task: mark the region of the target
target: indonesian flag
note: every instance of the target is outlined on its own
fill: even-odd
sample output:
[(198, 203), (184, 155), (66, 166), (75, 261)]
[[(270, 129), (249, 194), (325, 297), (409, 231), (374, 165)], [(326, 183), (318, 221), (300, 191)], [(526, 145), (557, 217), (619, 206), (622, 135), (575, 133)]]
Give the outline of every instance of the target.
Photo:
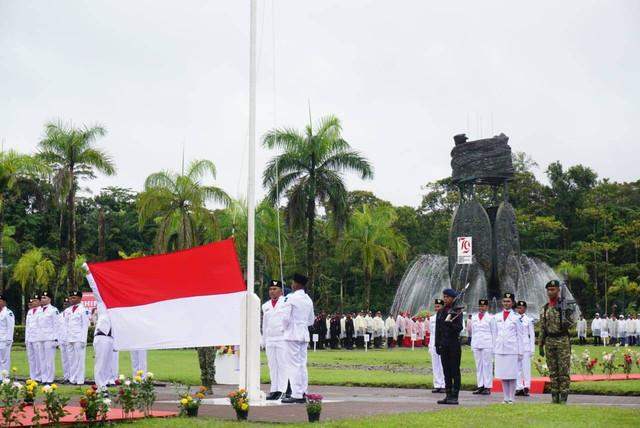
[(111, 322), (115, 348), (119, 350), (139, 350), (241, 344), (241, 304), (246, 292), (246, 287), (236, 253), (233, 238), (199, 247), (166, 254), (130, 259), (87, 264), (90, 271), (89, 279), (98, 300), (103, 303)]

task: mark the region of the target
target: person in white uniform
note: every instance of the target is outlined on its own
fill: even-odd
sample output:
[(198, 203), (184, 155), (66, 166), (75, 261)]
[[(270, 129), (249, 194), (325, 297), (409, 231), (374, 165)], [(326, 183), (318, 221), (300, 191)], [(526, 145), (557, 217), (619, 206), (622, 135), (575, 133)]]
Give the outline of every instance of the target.
[(67, 340), (67, 346), (69, 369), (69, 382), (72, 384), (83, 385), (85, 381), (85, 365), (88, 330), (90, 323), (89, 311), (84, 306), (81, 301), (82, 297), (82, 292), (78, 291), (71, 291), (69, 295), (69, 308), (67, 308), (65, 317)]
[(39, 358), (37, 351), (37, 321), (36, 317), (40, 306), (40, 297), (37, 293), (29, 300), (25, 323), (25, 344), (27, 353), (30, 375), (30, 379), (40, 383)]
[(132, 376), (139, 376), (143, 379), (146, 379), (147, 367), (147, 350), (132, 350), (130, 352), (132, 372)]
[(307, 346), (310, 340), (308, 327), (314, 323), (314, 311), (313, 302), (305, 292), (305, 287), (308, 281), (307, 276), (295, 273), (292, 282), (292, 292), (286, 296), (283, 306), (283, 321), (284, 337), (287, 350), (287, 360), (286, 367), (287, 377), (291, 385), (291, 397), (282, 399), (282, 403), (306, 403), (305, 397), (308, 386), (307, 357)]
[(58, 346), (60, 350), (62, 368), (63, 370), (63, 380), (59, 383), (64, 384), (70, 384), (70, 370), (69, 355), (67, 337), (67, 325), (66, 318), (68, 314), (69, 302), (69, 298), (64, 298), (63, 307), (59, 317), (60, 317), (59, 330), (57, 335), (58, 341)]
[(601, 327), (600, 334), (602, 345), (603, 346), (607, 346), (608, 344), (609, 335), (610, 327), (608, 318), (606, 314), (605, 313), (603, 317), (601, 320)]
[(602, 344), (600, 339), (601, 321), (599, 314), (600, 313), (596, 313), (594, 318), (591, 323), (591, 329), (592, 335), (594, 339), (594, 346), (597, 346)]
[(52, 293), (44, 290), (41, 294), (41, 312), (37, 318), (38, 326), (38, 352), (40, 359), (41, 375), (43, 384), (49, 384), (54, 383), (56, 356), (56, 349), (58, 342), (58, 337), (60, 318), (58, 309), (51, 304)]
[(535, 351), (535, 343), (534, 320), (526, 314), (527, 304), (525, 301), (517, 301), (517, 313), (519, 318), (523, 348), (523, 357), (519, 363), (516, 391), (516, 396), (529, 396), (529, 392), (531, 385), (531, 358)]
[(523, 358), (523, 348), (519, 317), (513, 310), (515, 303), (515, 295), (512, 293), (505, 293), (502, 300), (503, 306), (503, 310), (495, 315), (497, 332), (494, 350), (495, 360), (495, 377), (502, 380), (504, 396), (504, 403), (511, 404), (515, 402), (516, 383), (517, 383), (519, 363)]
[(472, 326), (471, 335), (471, 346), (475, 360), (477, 381), (477, 387), (473, 394), (489, 395), (493, 384), (493, 352), (495, 344), (497, 331), (495, 318), (487, 313), (488, 309), (488, 299), (480, 299), (478, 303), (478, 313), (472, 317), (471, 326)]
[(378, 349), (382, 348), (383, 343), (382, 342), (385, 331), (385, 324), (380, 311), (378, 311), (372, 321), (373, 325), (373, 334), (374, 348)]
[(638, 314), (634, 316), (635, 330), (636, 333), (635, 338), (635, 342), (636, 346), (640, 346), (640, 314)]
[(619, 343), (622, 347), (626, 346), (626, 339), (627, 335), (626, 330), (626, 322), (624, 316), (625, 315), (620, 314), (617, 323), (618, 339), (617, 343)]
[(436, 298), (434, 305), (434, 314), (430, 316), (429, 323), (430, 334), (429, 347), (429, 351), (431, 356), (434, 388), (431, 393), (446, 393), (446, 388), (444, 374), (440, 355), (437, 354), (436, 349), (436, 313), (443, 307), (444, 303), (443, 299)]
[(356, 335), (356, 347), (360, 349), (364, 349), (364, 340), (366, 329), (366, 323), (363, 316), (363, 311), (360, 311), (354, 320), (354, 327)]
[(631, 314), (628, 314), (627, 319), (627, 346), (631, 346), (635, 345), (635, 341), (636, 329), (634, 320)]
[(396, 326), (395, 321), (392, 314), (390, 312), (385, 322), (385, 328), (387, 340), (387, 348), (390, 349), (393, 347), (393, 343), (396, 337)]
[(405, 327), (404, 316), (403, 311), (399, 311), (395, 322), (396, 326), (397, 333), (396, 338), (396, 342), (398, 347), (402, 347), (403, 345), (402, 343), (404, 338), (405, 332)]
[(280, 399), (287, 388), (286, 366), (287, 358), (286, 345), (284, 340), (283, 317), (283, 311), (284, 299), (282, 282), (274, 279), (269, 286), (269, 294), (271, 299), (262, 305), (263, 318), (262, 331), (262, 345), (266, 350), (271, 382), (270, 393), (266, 399), (269, 400), (276, 400)]
[(98, 320), (95, 327), (93, 344), (95, 357), (94, 366), (94, 372), (95, 382), (99, 391), (105, 391), (108, 385), (115, 382), (114, 374), (117, 370), (114, 366), (115, 361), (114, 356), (115, 352), (113, 346), (113, 339), (110, 320), (107, 314), (106, 309), (102, 312), (98, 307)]
[[(15, 318), (13, 313), (7, 306), (7, 302), (4, 295), (0, 295), (0, 372), (4, 369), (7, 373), (11, 373), (11, 349), (14, 336)], [(4, 376), (0, 373), (0, 379), (4, 379)]]
[(580, 314), (580, 319), (577, 321), (576, 326), (576, 332), (579, 339), (579, 345), (586, 345), (587, 327), (587, 322), (584, 318), (583, 314)]

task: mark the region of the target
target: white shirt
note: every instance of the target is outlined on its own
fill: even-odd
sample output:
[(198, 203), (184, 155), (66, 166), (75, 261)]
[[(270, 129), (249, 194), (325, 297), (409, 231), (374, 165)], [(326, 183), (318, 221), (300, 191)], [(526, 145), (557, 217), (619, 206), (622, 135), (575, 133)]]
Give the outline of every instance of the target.
[(312, 301), (302, 288), (287, 295), (284, 300), (283, 309), (283, 317), (284, 339), (292, 341), (307, 342), (310, 340), (308, 327), (314, 324), (314, 309)]
[(636, 332), (635, 327), (635, 323), (633, 319), (629, 318), (630, 319), (627, 319), (627, 330), (628, 335), (632, 336), (635, 335)]
[(13, 313), (8, 307), (4, 307), (0, 309), (0, 341), (7, 342), (13, 342), (15, 322), (15, 318)]
[(59, 310), (50, 304), (41, 307), (39, 316), (36, 318), (38, 323), (38, 341), (53, 341), (58, 340), (59, 325), (60, 321)]
[(579, 337), (580, 336), (586, 336), (587, 328), (587, 321), (583, 319), (582, 320), (578, 320), (576, 324), (576, 331)]
[(436, 335), (436, 313), (435, 313), (430, 317), (429, 322), (430, 334), (429, 345), (429, 349), (434, 351), (435, 347)]
[(71, 306), (65, 310), (66, 333), (67, 335), (66, 341), (69, 343), (87, 343), (88, 329), (90, 324), (89, 313), (82, 303), (78, 303), (80, 304)]
[(597, 331), (601, 329), (601, 318), (594, 318), (591, 323), (591, 328), (592, 332)]
[(640, 336), (640, 318), (638, 318), (634, 320), (635, 322), (635, 329), (636, 335)]
[(383, 336), (385, 329), (385, 325), (383, 320), (381, 317), (375, 316), (372, 321), (373, 327), (373, 332), (374, 338)]
[(522, 340), (523, 346), (523, 351), (531, 354), (535, 354), (535, 339), (534, 324), (534, 320), (525, 313), (521, 315), (517, 314), (519, 318), (520, 323)]
[(278, 297), (275, 307), (273, 304), (271, 299), (266, 302), (262, 305), (263, 316), (262, 333), (262, 344), (264, 345), (268, 342), (282, 341), (284, 338), (283, 315), (284, 296), (282, 295)]
[(626, 322), (624, 319), (620, 319), (617, 321), (618, 337), (623, 337), (626, 333)]
[(366, 323), (364, 318), (360, 315), (359, 315), (355, 317), (354, 322), (354, 329), (357, 337), (358, 336), (364, 336), (366, 327)]
[(472, 336), (471, 343), (471, 348), (475, 350), (484, 349), (494, 349), (497, 331), (496, 320), (493, 316), (485, 312), (481, 320), (478, 313), (472, 316), (472, 328), (471, 332)]
[(395, 338), (395, 323), (394, 319), (390, 316), (386, 319), (385, 324), (385, 326), (387, 337)]
[(373, 323), (373, 319), (368, 315), (367, 314), (364, 318), (366, 325), (366, 330), (368, 334), (372, 334), (374, 329)]
[(36, 317), (38, 316), (39, 306), (34, 308), (30, 308), (27, 313), (25, 321), (25, 342), (35, 342), (38, 340), (37, 329), (37, 321)]
[(509, 311), (509, 314), (505, 321), (503, 318), (503, 311), (501, 311), (495, 315), (496, 325), (496, 340), (494, 348), (494, 354), (511, 355), (515, 354), (522, 355), (524, 350), (520, 324), (519, 315), (512, 311)]
[(405, 331), (404, 318), (402, 315), (398, 315), (395, 322), (398, 332), (399, 335), (404, 335)]
[(68, 313), (69, 308), (68, 307), (61, 312), (60, 311), (59, 317), (59, 321), (57, 339), (60, 343), (67, 343), (67, 326), (66, 317)]

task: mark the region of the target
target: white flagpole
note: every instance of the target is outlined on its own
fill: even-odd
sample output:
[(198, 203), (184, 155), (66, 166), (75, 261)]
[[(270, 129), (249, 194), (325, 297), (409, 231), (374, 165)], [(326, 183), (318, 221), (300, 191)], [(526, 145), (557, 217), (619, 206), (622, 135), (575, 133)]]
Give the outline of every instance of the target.
[(259, 344), (260, 302), (254, 291), (255, 274), (254, 269), (255, 245), (254, 241), (255, 217), (255, 129), (256, 93), (256, 0), (250, 0), (250, 56), (249, 143), (248, 182), (247, 202), (248, 208), (247, 278), (247, 291), (243, 313), (243, 338), (240, 351), (240, 388), (246, 388), (250, 403), (255, 404), (264, 401), (265, 395), (260, 389), (260, 351)]

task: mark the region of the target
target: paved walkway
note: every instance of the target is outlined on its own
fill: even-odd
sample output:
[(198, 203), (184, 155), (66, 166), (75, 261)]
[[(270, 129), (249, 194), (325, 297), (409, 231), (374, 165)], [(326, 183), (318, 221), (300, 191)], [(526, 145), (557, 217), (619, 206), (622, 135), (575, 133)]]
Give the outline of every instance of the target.
[[(410, 412), (422, 412), (457, 407), (440, 405), (435, 402), (445, 394), (432, 394), (430, 390), (385, 388), (322, 386), (311, 385), (308, 392), (323, 395), (324, 399), (322, 416), (322, 420), (331, 420)], [(253, 421), (286, 422), (305, 421), (307, 418), (305, 405), (286, 405), (278, 403), (264, 406), (252, 406), (248, 418)], [(199, 416), (210, 416), (223, 419), (236, 419), (235, 412), (228, 403), (221, 399), (229, 392), (234, 390), (234, 386), (215, 386), (213, 398), (207, 398), (199, 411)], [(569, 404), (586, 405), (614, 406), (640, 409), (640, 401), (639, 397), (578, 395), (570, 395)], [(474, 395), (469, 391), (460, 391), (460, 406), (474, 406), (502, 403), (502, 393), (494, 393), (489, 396)], [(175, 410), (175, 391), (170, 388), (157, 388), (158, 400), (153, 410)], [(516, 397), (516, 402), (539, 403), (549, 403), (551, 399), (550, 394), (533, 394), (528, 397)], [(263, 391), (268, 391), (269, 385), (262, 385)]]

